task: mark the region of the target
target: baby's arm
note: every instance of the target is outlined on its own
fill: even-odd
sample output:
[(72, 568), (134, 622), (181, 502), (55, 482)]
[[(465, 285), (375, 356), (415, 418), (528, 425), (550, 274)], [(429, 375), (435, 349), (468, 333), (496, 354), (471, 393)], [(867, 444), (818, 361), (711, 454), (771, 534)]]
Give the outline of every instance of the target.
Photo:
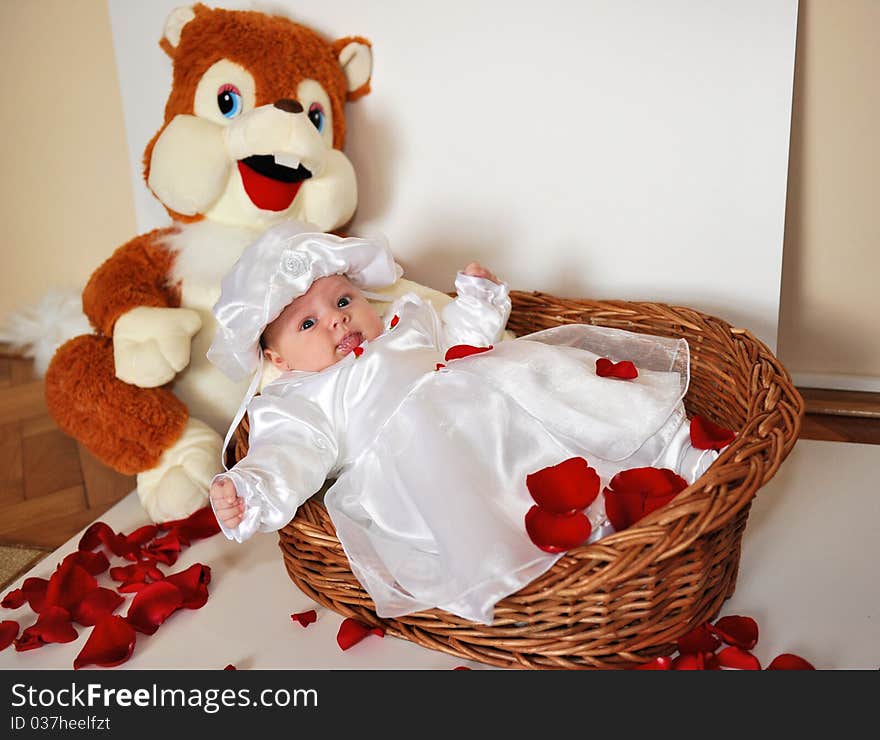
[(443, 309), (441, 316), (445, 335), (444, 340), (445, 347), (461, 344), (467, 344), (475, 346), (486, 346), (499, 341), (510, 314), (511, 306), (507, 285), (500, 282), (494, 274), (478, 263), (472, 262), (456, 276), (455, 286), (458, 297)]
[(289, 522), (300, 505), (321, 488), (328, 474), (335, 467), (338, 457), (338, 447), (330, 421), (316, 405), (292, 393), (274, 392), (270, 386), (249, 405), (249, 453), (227, 472), (217, 475), (212, 482), (210, 500), (221, 529), (228, 538), (241, 542), (258, 532), (275, 532)]
[(496, 284), (501, 284), (501, 281), (489, 270), (477, 262), (471, 262), (466, 266), (462, 272), (465, 275), (482, 278), (486, 279)]

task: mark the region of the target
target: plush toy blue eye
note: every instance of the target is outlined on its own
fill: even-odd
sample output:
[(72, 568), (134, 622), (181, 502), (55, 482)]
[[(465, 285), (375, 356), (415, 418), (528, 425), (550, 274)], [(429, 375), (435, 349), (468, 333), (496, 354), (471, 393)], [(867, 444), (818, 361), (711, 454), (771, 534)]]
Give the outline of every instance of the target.
[(318, 103), (313, 103), (309, 108), (308, 116), (310, 120), (319, 132), (323, 132), (326, 120), (326, 116), (323, 107)]
[(222, 115), (227, 118), (233, 118), (240, 114), (242, 109), (242, 97), (240, 91), (233, 85), (227, 84), (222, 86), (218, 92), (217, 99), (217, 105)]

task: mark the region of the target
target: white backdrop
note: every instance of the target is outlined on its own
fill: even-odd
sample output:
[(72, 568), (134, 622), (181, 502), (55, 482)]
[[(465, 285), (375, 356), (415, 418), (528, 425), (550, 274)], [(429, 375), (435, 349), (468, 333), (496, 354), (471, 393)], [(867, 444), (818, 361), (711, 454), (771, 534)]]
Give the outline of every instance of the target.
[[(348, 154), (358, 174), (360, 204), (350, 233), (385, 232), (410, 278), (443, 290), (451, 289), (453, 272), (473, 258), (485, 263), (517, 289), (542, 290), (565, 296), (663, 301), (691, 306), (749, 328), (775, 350), (779, 299), (797, 9), (797, 0), (542, 0), (432, 0), (304, 0), (269, 3), (227, 0), (206, 4), (284, 14), (332, 38), (358, 34), (371, 40), (375, 57), (371, 94), (348, 106)], [(139, 229), (144, 231), (169, 221), (140, 178), (143, 148), (160, 126), (171, 77), (170, 61), (158, 46), (167, 13), (182, 0), (108, 0), (124, 105)]]

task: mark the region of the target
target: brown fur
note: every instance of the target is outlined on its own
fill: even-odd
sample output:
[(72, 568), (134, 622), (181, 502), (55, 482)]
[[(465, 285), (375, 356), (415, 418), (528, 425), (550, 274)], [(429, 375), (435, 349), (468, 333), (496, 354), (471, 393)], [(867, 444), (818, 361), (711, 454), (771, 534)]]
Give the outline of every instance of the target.
[(171, 228), (153, 230), (147, 234), (136, 237), (121, 247), (93, 273), (83, 292), (83, 309), (93, 326), (105, 336), (111, 336), (116, 320), (123, 314), (138, 306), (161, 307), (176, 307), (180, 305), (180, 294), (178, 286), (168, 286), (167, 278), (173, 262), (173, 255), (163, 245), (163, 238), (175, 231)]
[(45, 379), (47, 405), (50, 413), (63, 431), (77, 439), (104, 463), (125, 474), (133, 474), (154, 467), (162, 453), (179, 438), (188, 418), (187, 407), (167, 388), (142, 389), (118, 380), (115, 376), (112, 341), (109, 337), (83, 335), (67, 342), (56, 352)]

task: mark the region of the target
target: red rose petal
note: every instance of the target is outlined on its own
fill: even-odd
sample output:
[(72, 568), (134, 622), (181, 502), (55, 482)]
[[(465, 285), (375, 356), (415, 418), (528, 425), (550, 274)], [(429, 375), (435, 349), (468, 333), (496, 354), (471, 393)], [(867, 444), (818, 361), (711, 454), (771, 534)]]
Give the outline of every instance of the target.
[(720, 663), (716, 654), (707, 652), (703, 654), (704, 662), (704, 670), (721, 670)]
[(183, 597), (179, 588), (167, 580), (152, 583), (138, 591), (129, 608), (126, 619), (134, 629), (145, 634), (151, 635), (155, 633), (160, 625), (173, 613), (183, 606)]
[(189, 544), (185, 537), (182, 537), (178, 530), (172, 530), (165, 535), (157, 538), (141, 550), (143, 554), (158, 561), (168, 565), (174, 564), (183, 548)]
[(141, 546), (148, 543), (150, 541), (156, 536), (159, 530), (157, 525), (152, 524), (150, 525), (145, 525), (127, 535), (123, 535), (127, 543), (134, 546)]
[(687, 482), (671, 470), (651, 467), (644, 467), (625, 470), (614, 476), (604, 491), (606, 514), (617, 532), (629, 527), (646, 515), (668, 503), (682, 490), (687, 487)]
[(32, 611), (38, 613), (42, 610), (45, 603), (46, 594), (48, 587), (48, 580), (36, 577), (30, 577), (23, 581), (21, 589)]
[(142, 563), (143, 569), (147, 576), (153, 581), (163, 580), (165, 577), (161, 570), (152, 563), (146, 562)]
[(600, 358), (596, 360), (596, 375), (600, 377), (607, 377), (628, 380), (638, 377), (638, 371), (634, 364), (630, 361), (623, 361), (615, 363), (606, 358)]
[(26, 602), (26, 597), (21, 588), (17, 589), (13, 589), (7, 593), (0, 604), (3, 608), (14, 609), (18, 608)]
[(672, 663), (672, 670), (720, 670), (720, 665), (717, 657), (714, 653), (708, 652), (703, 653), (692, 653), (681, 655), (674, 659)]
[(398, 315), (394, 315), (391, 320), (390, 323), (390, 328), (394, 328), (399, 322), (399, 317)]
[(0, 651), (6, 649), (16, 638), (18, 636), (20, 627), (18, 622), (13, 620), (5, 620), (0, 623)]
[(162, 529), (167, 530), (172, 529), (177, 531), (182, 538), (189, 542), (210, 537), (221, 532), (220, 527), (210, 505), (198, 510), (185, 519), (171, 522), (161, 525)]
[(122, 566), (111, 568), (109, 574), (112, 579), (121, 582), (117, 589), (121, 593), (129, 593), (138, 591), (150, 582), (162, 580), (166, 577), (154, 564), (144, 561), (127, 566)]
[(384, 629), (377, 627), (371, 628), (352, 618), (345, 618), (341, 624), (337, 634), (337, 643), (342, 650), (346, 650), (359, 642), (369, 635), (372, 634), (380, 637), (384, 637)]
[(85, 530), (78, 544), (78, 550), (90, 551), (107, 541), (116, 537), (112, 529), (105, 523), (100, 521), (96, 521)]
[(561, 514), (583, 509), (590, 505), (598, 495), (600, 484), (598, 473), (581, 457), (573, 457), (556, 465), (544, 468), (526, 476), (526, 485), (533, 499), (546, 511), (556, 514)]
[(714, 625), (708, 624), (709, 630), (720, 637), (726, 644), (735, 646), (749, 651), (756, 645), (758, 638), (758, 626), (755, 620), (749, 617), (736, 615), (724, 617), (716, 621)]
[(60, 606), (70, 611), (88, 594), (97, 588), (97, 581), (88, 571), (73, 560), (64, 560), (49, 579), (45, 595), (45, 608), (53, 606)]
[(72, 614), (74, 620), (84, 626), (93, 626), (103, 618), (111, 614), (124, 602), (124, 598), (116, 592), (106, 588), (99, 587), (82, 599), (74, 608)]
[(309, 610), (304, 612), (291, 614), (291, 619), (298, 622), (304, 627), (306, 627), (310, 624), (316, 622), (317, 618), (316, 610)]
[(696, 415), (691, 419), (690, 428), (690, 437), (692, 445), (696, 448), (705, 450), (710, 449), (718, 450), (732, 442), (735, 438), (735, 433), (716, 424), (704, 417)]
[(672, 670), (703, 670), (704, 663), (701, 653), (690, 653), (686, 654), (680, 655), (673, 660), (672, 665)]
[(153, 540), (159, 530), (156, 525), (146, 525), (139, 528), (130, 534), (126, 535), (122, 534), (119, 535), (124, 546), (123, 556), (130, 560), (138, 560), (144, 547)]
[(816, 670), (813, 665), (798, 655), (787, 653), (783, 653), (774, 658), (767, 667), (767, 670)]
[(236, 666), (232, 664), (227, 664), (224, 668), (224, 670), (237, 670)]
[(709, 630), (705, 623), (698, 626), (677, 640), (678, 649), (681, 654), (713, 652), (720, 646), (720, 639)]
[(104, 618), (95, 625), (82, 649), (73, 662), (74, 670), (90, 665), (95, 665), (105, 667), (112, 667), (120, 664), (128, 660), (133, 652), (136, 640), (136, 634), (132, 626), (119, 615), (111, 615)]
[(25, 629), (15, 643), (15, 650), (24, 651), (41, 647), (46, 644), (71, 642), (77, 638), (78, 634), (71, 622), (70, 614), (64, 607), (54, 606), (46, 606), (39, 616), (35, 624)]
[(40, 648), (45, 644), (36, 634), (25, 631), (14, 642), (15, 650), (19, 652), (29, 651), (30, 650)]
[(356, 357), (360, 358), (359, 357), (363, 355), (364, 351), (364, 350), (361, 346), (357, 346), (352, 350), (355, 356)]
[(78, 545), (78, 550), (86, 550), (90, 551), (102, 544), (108, 547), (112, 553), (118, 556), (122, 556), (129, 552), (132, 547), (127, 543), (125, 535), (115, 533), (106, 523), (98, 521), (93, 523), (84, 533)]
[(86, 570), (89, 574), (94, 576), (103, 573), (110, 567), (108, 558), (103, 551), (95, 552), (84, 550), (78, 550), (63, 558), (61, 566), (70, 561)]
[(448, 361), (465, 358), (472, 355), (482, 353), (493, 349), (493, 345), (482, 347), (478, 347), (465, 344), (451, 346), (445, 354), (444, 360)]
[(672, 664), (671, 658), (667, 656), (660, 656), (649, 662), (636, 666), (633, 670), (671, 670)]
[(457, 666), (452, 669), (454, 670), (471, 670), (471, 668), (464, 666)]
[(141, 581), (133, 581), (129, 582), (126, 582), (119, 585), (116, 590), (121, 594), (125, 594), (136, 593), (151, 585), (151, 582)]
[(141, 581), (146, 582), (147, 576), (146, 571), (141, 563), (137, 563), (131, 565), (114, 567), (109, 569), (109, 574), (111, 579), (124, 583), (134, 581)]
[(559, 515), (551, 513), (536, 505), (525, 514), (525, 528), (532, 542), (538, 547), (546, 552), (555, 553), (562, 552), (580, 546), (589, 538), (591, 531), (591, 525), (588, 518), (580, 511)]
[(197, 562), (184, 571), (167, 576), (166, 580), (178, 587), (182, 597), (182, 608), (193, 609), (200, 609), (208, 601), (208, 591), (207, 586), (211, 580), (211, 571), (210, 567)]
[(721, 666), (728, 668), (733, 668), (743, 670), (761, 670), (760, 662), (753, 654), (736, 646), (730, 646), (725, 648), (718, 653), (718, 660)]
[(435, 367), (435, 371), (439, 371), (441, 369), (446, 367), (446, 365), (442, 363), (436, 363)]

